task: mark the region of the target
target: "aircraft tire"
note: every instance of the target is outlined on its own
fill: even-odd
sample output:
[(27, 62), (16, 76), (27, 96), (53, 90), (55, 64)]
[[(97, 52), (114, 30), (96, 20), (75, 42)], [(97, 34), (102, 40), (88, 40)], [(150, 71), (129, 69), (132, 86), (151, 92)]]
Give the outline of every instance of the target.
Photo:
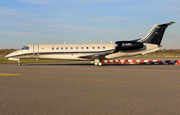
[(21, 66), (21, 63), (19, 61), (17, 65), (20, 66)]
[(97, 65), (102, 66), (102, 63), (101, 62)]

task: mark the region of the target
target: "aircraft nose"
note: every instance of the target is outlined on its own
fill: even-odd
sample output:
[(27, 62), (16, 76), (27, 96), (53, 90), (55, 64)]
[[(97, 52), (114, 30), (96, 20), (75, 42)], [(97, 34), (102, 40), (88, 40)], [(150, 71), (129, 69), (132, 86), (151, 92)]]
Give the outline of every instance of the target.
[(5, 56), (7, 58), (11, 58), (13, 55), (13, 57), (21, 53), (18, 49), (17, 51), (12, 52)]
[(9, 56), (9, 54), (4, 57), (8, 58)]

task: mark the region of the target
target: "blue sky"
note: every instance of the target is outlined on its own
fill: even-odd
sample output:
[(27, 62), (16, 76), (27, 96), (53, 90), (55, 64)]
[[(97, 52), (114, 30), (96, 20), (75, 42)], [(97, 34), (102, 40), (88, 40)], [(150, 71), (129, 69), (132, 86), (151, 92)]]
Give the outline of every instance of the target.
[(180, 49), (180, 0), (0, 0), (0, 49), (13, 48), (20, 48), (28, 44), (32, 44), (65, 43), (94, 43), (115, 41), (126, 40), (131, 40), (141, 38), (145, 36), (150, 30), (154, 24), (159, 24), (166, 23), (171, 21), (175, 21), (176, 23), (168, 27), (164, 36), (162, 43), (162, 49)]

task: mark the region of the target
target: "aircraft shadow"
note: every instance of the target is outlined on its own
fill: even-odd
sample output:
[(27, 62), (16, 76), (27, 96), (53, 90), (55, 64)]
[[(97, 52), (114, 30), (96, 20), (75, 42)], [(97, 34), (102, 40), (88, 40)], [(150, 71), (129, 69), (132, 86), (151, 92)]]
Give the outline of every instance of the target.
[[(72, 66), (94, 66), (94, 64), (88, 63), (33, 63), (31, 64), (24, 64), (22, 65), (31, 66), (64, 66), (62, 65), (67, 66), (69, 66), (67, 65)], [(147, 66), (145, 64), (103, 64), (102, 67), (105, 66), (138, 66), (136, 65), (141, 66)], [(150, 64), (151, 65), (147, 65), (150, 66), (154, 66)]]

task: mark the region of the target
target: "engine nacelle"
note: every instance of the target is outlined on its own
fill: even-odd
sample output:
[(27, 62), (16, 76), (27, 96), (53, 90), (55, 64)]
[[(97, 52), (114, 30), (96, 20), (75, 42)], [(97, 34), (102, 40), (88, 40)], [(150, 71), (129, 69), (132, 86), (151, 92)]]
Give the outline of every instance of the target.
[(116, 42), (115, 43), (115, 51), (113, 52), (117, 52), (121, 50), (132, 50), (136, 49), (143, 48), (143, 43), (130, 41), (118, 41)]

